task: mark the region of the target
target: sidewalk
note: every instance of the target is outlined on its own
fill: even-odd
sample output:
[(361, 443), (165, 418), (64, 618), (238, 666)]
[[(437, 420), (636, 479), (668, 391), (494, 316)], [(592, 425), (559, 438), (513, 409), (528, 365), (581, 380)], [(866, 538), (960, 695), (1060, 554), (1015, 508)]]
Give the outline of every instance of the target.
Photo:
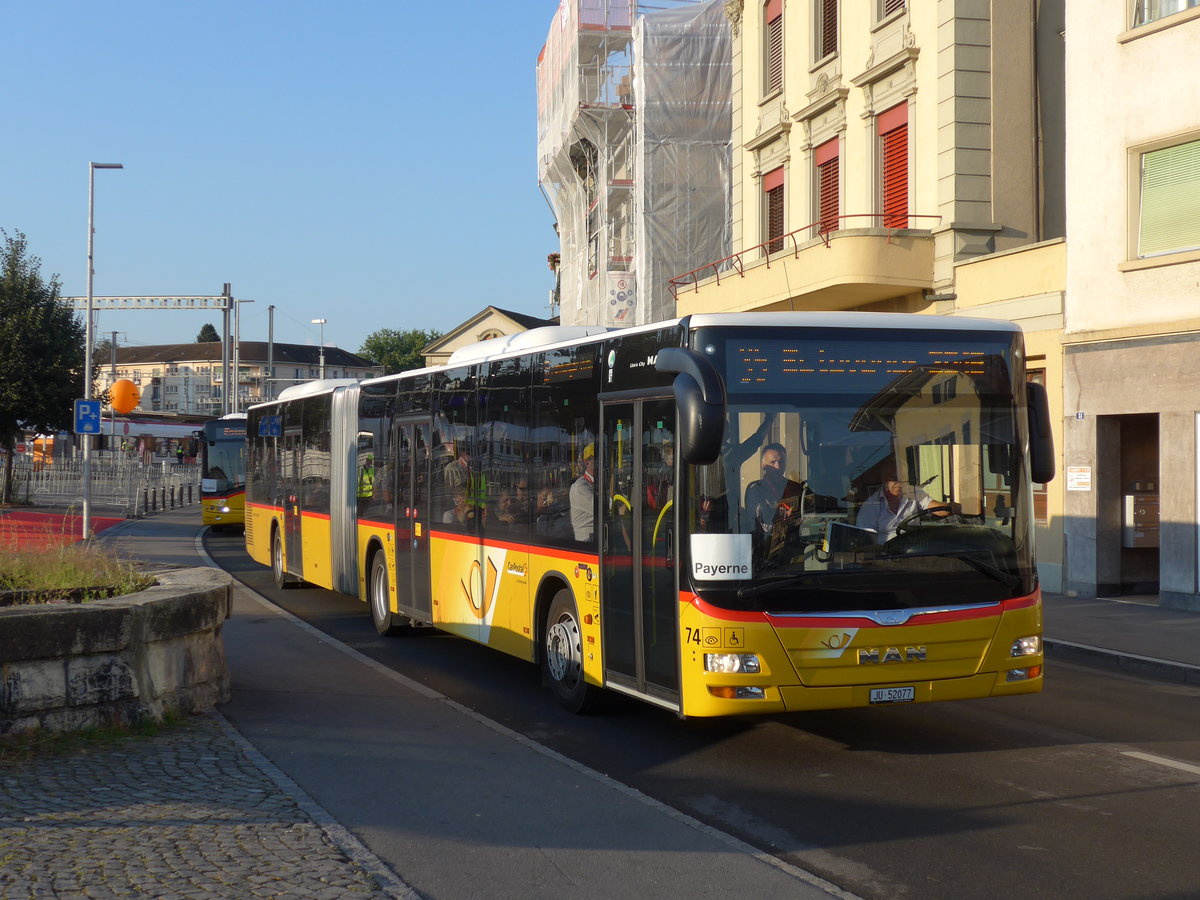
[(1092, 662), (1168, 680), (1200, 684), (1200, 613), (1159, 608), (1155, 603), (1126, 599), (1086, 599), (1047, 593), (1044, 597), (1044, 642), (1048, 657)]
[[(40, 896), (271, 897), (489, 898), (699, 896), (854, 897), (498, 725), (324, 635), (239, 585), (223, 636), (233, 682), (233, 699), (212, 715), (82, 756), (35, 761), (0, 773), (0, 900)], [(1051, 659), (1074, 657), (1200, 684), (1200, 614), (1168, 611), (1145, 605), (1049, 595), (1045, 603), (1045, 642)], [(127, 553), (159, 566), (206, 564), (197, 507), (118, 524), (101, 535)]]

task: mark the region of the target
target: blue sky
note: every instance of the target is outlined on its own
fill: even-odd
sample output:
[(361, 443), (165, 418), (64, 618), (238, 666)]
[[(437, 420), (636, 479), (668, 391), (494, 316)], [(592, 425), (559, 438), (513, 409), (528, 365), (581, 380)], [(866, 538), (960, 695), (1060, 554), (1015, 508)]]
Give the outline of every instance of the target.
[[(242, 307), (242, 340), (267, 340), (268, 305), (274, 304), (276, 341), (317, 344), (320, 329), (309, 320), (325, 316), (325, 343), (354, 351), (377, 328), (448, 330), (489, 304), (544, 316), (551, 279), (545, 256), (558, 248), (551, 212), (537, 184), (535, 66), (558, 0), (416, 4), (402, 0), (208, 0), (198, 3), (128, 0), (88, 4), (73, 0), (8, 0), (3, 7), (0, 49), (5, 68), (5, 133), (0, 142), (0, 229), (24, 232), (45, 276), (60, 275), (64, 296), (85, 295), (88, 162), (118, 162), (126, 168), (95, 173), (95, 295), (215, 295), (230, 281), (235, 297), (255, 301)], [(191, 342), (206, 322), (222, 327), (217, 311), (100, 313), (97, 332), (120, 331), (119, 344)]]

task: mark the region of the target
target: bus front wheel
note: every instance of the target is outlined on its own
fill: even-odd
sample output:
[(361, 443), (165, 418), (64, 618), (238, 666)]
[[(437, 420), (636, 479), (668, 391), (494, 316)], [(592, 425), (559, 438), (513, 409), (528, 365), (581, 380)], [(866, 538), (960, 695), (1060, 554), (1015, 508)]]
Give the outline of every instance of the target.
[(374, 625), (378, 635), (391, 636), (400, 633), (402, 628), (397, 622), (398, 617), (389, 610), (389, 580), (385, 554), (381, 549), (372, 556), (369, 580), (369, 604)]
[(583, 669), (582, 636), (579, 618), (571, 591), (559, 590), (551, 602), (545, 628), (542, 658), (543, 680), (554, 694), (563, 708), (572, 713), (583, 713), (591, 698), (592, 690), (586, 682)]

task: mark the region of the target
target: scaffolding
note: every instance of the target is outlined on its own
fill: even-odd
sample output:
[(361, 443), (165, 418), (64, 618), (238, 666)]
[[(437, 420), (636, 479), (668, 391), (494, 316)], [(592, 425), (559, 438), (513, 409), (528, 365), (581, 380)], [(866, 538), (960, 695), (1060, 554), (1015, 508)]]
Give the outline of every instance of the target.
[(657, 12), (629, 0), (562, 0), (537, 64), (539, 180), (555, 211), (560, 242), (561, 319), (564, 325), (626, 326), (656, 321), (675, 314), (668, 279), (702, 261), (729, 255), (731, 39), (721, 0), (656, 0)]

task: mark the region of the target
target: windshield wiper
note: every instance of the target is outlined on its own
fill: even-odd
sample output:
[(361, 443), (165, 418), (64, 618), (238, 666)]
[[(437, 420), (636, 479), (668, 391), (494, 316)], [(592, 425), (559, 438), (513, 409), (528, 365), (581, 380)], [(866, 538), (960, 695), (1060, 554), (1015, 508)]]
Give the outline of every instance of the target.
[(1022, 584), (1019, 577), (981, 560), (974, 555), (980, 551), (969, 550), (955, 551), (882, 555), (874, 558), (878, 560), (898, 560), (918, 558), (950, 558), (960, 560), (977, 571), (998, 581), (1010, 589), (1014, 590)]
[[(749, 587), (744, 587), (738, 590), (737, 595), (739, 599), (750, 599), (761, 594), (788, 588), (830, 574), (826, 571), (815, 571), (778, 577), (774, 580), (764, 581)], [(829, 588), (829, 585), (817, 581), (816, 586)]]

